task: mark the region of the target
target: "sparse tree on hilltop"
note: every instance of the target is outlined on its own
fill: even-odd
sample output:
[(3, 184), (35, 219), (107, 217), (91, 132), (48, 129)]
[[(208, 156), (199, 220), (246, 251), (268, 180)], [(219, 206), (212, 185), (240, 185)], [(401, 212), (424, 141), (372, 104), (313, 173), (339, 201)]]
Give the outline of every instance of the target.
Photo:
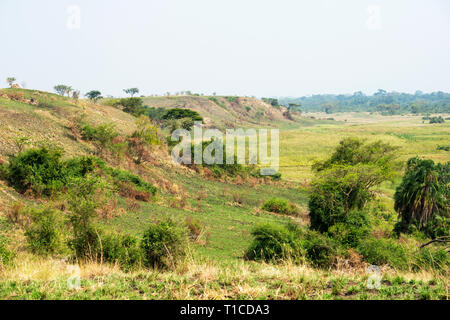
[(130, 94), (132, 98), (135, 94), (137, 94), (139, 93), (139, 89), (137, 88), (128, 88), (130, 89), (126, 89), (122, 90), (127, 94)]
[(103, 97), (101, 97), (101, 92), (97, 90), (93, 90), (85, 94), (86, 97), (92, 101), (95, 102)]
[(61, 85), (58, 85), (54, 86), (54, 88), (55, 92), (62, 96), (64, 96), (67, 91), (67, 90), (69, 87), (65, 85), (59, 84)]

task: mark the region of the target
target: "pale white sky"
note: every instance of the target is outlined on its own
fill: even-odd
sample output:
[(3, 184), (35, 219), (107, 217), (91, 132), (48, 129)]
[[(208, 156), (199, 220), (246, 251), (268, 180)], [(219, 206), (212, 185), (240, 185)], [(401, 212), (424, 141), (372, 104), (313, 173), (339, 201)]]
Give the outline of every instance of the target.
[[(187, 90), (209, 94), (271, 96), (297, 96), (321, 93), (351, 93), (359, 90), (371, 94), (378, 89), (412, 92), (450, 91), (450, 0), (312, 0), (308, 1), (292, 0), (91, 0), (0, 0), (0, 7), (0, 86), (6, 86), (6, 76), (14, 76), (28, 88), (52, 91), (54, 84), (68, 84), (84, 92), (96, 88), (106, 95), (123, 95), (122, 89), (136, 86), (146, 95)], [(81, 12), (78, 26), (77, 9)]]

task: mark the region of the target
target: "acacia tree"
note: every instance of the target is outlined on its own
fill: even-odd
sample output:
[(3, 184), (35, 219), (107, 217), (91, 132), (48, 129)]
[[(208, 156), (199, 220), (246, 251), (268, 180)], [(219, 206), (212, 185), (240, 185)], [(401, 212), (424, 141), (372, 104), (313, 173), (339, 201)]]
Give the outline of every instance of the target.
[(126, 89), (122, 90), (127, 94), (130, 94), (132, 98), (135, 94), (137, 94), (139, 93), (139, 89), (137, 88), (128, 88), (130, 89)]
[(16, 80), (16, 78), (14, 77), (8, 77), (6, 80), (10, 87), (12, 87), (14, 83)]
[(395, 204), (394, 208), (399, 214), (401, 221), (397, 224), (395, 228), (397, 232), (408, 232), (412, 230), (410, 226), (415, 226), (418, 230), (423, 230), (425, 234), (431, 237), (435, 237), (449, 235), (450, 226), (448, 224), (450, 208), (449, 200), (450, 192), (449, 184), (450, 182), (450, 161), (445, 164), (436, 164), (431, 160), (422, 160), (416, 157), (408, 160), (407, 164), (407, 168), (401, 184), (397, 188), (394, 196)]
[(65, 85), (59, 84), (61, 85), (58, 85), (54, 86), (54, 88), (55, 92), (62, 96), (64, 96), (65, 95), (67, 91), (70, 87)]
[(98, 101), (97, 100), (102, 98), (101, 96), (101, 92), (97, 90), (92, 90), (85, 94), (86, 97), (94, 102)]

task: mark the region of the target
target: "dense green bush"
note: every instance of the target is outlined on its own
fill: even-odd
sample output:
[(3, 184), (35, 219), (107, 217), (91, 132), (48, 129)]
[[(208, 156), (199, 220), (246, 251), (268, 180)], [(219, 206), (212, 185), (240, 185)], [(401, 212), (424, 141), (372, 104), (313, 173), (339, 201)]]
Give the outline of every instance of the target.
[(32, 190), (34, 194), (50, 196), (62, 188), (65, 183), (65, 179), (64, 166), (61, 160), (62, 152), (57, 149), (49, 149), (43, 147), (39, 149), (31, 149), (21, 153), (14, 157), (10, 157), (9, 161), (9, 165), (6, 170), (6, 177), (8, 181), (18, 192), (23, 193), (28, 190)]
[(298, 210), (296, 206), (289, 202), (288, 200), (280, 198), (270, 198), (263, 203), (262, 209), (267, 211), (272, 212), (288, 215), (296, 215), (298, 214)]
[(363, 257), (366, 262), (376, 265), (384, 265), (386, 264), (392, 267), (401, 270), (409, 269), (411, 254), (405, 246), (398, 243), (393, 239), (379, 238), (381, 239), (372, 238), (368, 238), (361, 241), (357, 249), (357, 250)]
[(340, 251), (340, 247), (334, 240), (319, 232), (311, 230), (309, 230), (302, 242), (302, 246), (306, 254), (307, 260), (315, 266), (321, 268), (327, 268), (331, 267), (334, 263), (336, 258)]
[(96, 256), (101, 258), (102, 261), (113, 263), (118, 263), (122, 268), (129, 269), (141, 266), (143, 261), (143, 252), (139, 246), (138, 238), (128, 235), (117, 234), (100, 232), (100, 246), (96, 247), (101, 251), (96, 254)]
[(256, 260), (275, 261), (287, 258), (298, 260), (302, 254), (302, 244), (299, 236), (300, 232), (296, 227), (292, 226), (287, 227), (285, 226), (267, 223), (255, 227), (251, 233), (254, 238), (246, 252), (245, 256), (247, 259)]
[(20, 153), (16, 156), (9, 159), (9, 164), (2, 165), (1, 177), (9, 182), (10, 185), (15, 188), (18, 192), (23, 193), (30, 190), (34, 195), (41, 196), (52, 196), (65, 189), (70, 180), (77, 177), (83, 177), (94, 170), (97, 162), (96, 158), (88, 157), (80, 157), (65, 161), (62, 160), (62, 151), (58, 149), (49, 149), (43, 147), (38, 149), (30, 149)]
[(171, 219), (168, 219), (155, 224), (150, 225), (144, 233), (141, 243), (141, 247), (144, 253), (145, 262), (148, 266), (158, 268), (174, 268), (187, 253), (188, 239), (188, 232), (187, 228), (179, 225)]
[(25, 234), (29, 247), (33, 252), (41, 254), (52, 254), (60, 251), (63, 247), (63, 236), (62, 232), (63, 228), (62, 217), (62, 213), (58, 211), (47, 208), (41, 209), (31, 209), (28, 213), (31, 217), (31, 224), (25, 228)]
[(360, 240), (368, 236), (370, 231), (370, 222), (365, 212), (356, 210), (350, 212), (346, 217), (345, 221), (337, 223), (330, 227), (328, 231), (328, 235), (337, 241), (345, 247), (350, 248), (355, 248), (359, 245)]

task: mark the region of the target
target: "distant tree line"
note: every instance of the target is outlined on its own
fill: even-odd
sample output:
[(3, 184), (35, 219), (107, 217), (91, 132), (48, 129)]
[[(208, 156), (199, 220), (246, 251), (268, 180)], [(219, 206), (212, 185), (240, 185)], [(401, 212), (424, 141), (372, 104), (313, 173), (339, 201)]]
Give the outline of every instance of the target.
[(350, 94), (325, 94), (306, 96), (295, 98), (279, 98), (280, 104), (287, 106), (294, 104), (299, 104), (304, 112), (324, 112), (329, 113), (358, 111), (359, 112), (379, 112), (384, 115), (390, 115), (410, 113), (416, 114), (437, 113), (450, 113), (450, 94), (441, 91), (429, 93), (424, 93), (418, 90), (413, 94), (394, 92), (390, 92), (380, 89), (372, 95), (366, 95), (360, 91)]

